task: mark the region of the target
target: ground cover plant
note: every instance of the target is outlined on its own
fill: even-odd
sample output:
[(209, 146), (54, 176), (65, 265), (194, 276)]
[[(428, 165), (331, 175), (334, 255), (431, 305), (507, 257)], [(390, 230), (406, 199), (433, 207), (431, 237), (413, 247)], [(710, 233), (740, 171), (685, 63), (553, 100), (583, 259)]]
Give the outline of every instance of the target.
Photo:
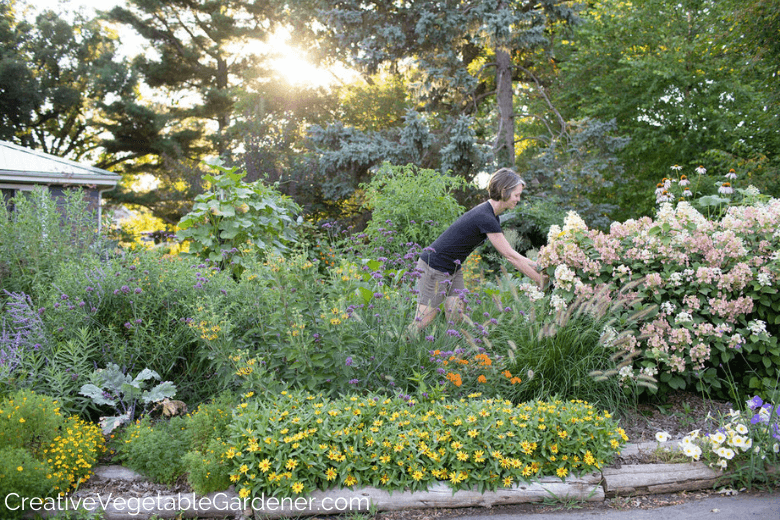
[[(543, 476), (567, 477), (599, 470), (607, 464), (628, 439), (611, 414), (579, 400), (534, 401), (517, 405), (508, 400), (488, 399), (476, 394), (458, 400), (393, 397), (381, 394), (347, 395), (332, 399), (320, 394), (283, 391), (274, 398), (249, 395), (227, 416), (223, 405), (207, 406), (177, 424), (152, 426), (143, 420), (128, 429), (119, 445), (129, 445), (125, 452), (138, 454), (130, 459), (149, 462), (140, 470), (154, 476), (161, 463), (146, 455), (156, 452), (149, 448), (161, 441), (167, 457), (181, 455), (187, 442), (201, 432), (201, 447), (193, 448), (183, 459), (191, 472), (190, 481), (197, 493), (204, 493), (235, 484), (241, 497), (304, 494), (313, 490), (370, 485), (386, 489), (424, 490), (433, 481), (447, 481), (455, 489), (476, 487), (482, 491), (511, 485)], [(176, 478), (178, 460), (164, 465), (166, 482)], [(213, 429), (203, 429), (204, 419), (216, 418), (218, 423)]]

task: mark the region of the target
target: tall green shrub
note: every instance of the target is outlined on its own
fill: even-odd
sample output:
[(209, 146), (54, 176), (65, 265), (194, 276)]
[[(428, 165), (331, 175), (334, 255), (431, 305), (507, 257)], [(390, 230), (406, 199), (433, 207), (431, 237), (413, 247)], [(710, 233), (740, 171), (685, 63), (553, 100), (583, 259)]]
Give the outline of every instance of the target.
[(63, 198), (58, 205), (45, 187), (36, 187), (30, 192), (25, 192), (12, 199), (14, 210), (10, 211), (4, 204), (0, 204), (0, 291), (21, 292), (36, 297), (35, 287), (44, 287), (49, 283), (58, 263), (65, 257), (76, 261), (105, 249), (107, 244), (104, 236), (98, 232), (95, 212), (88, 209), (88, 203), (81, 189), (66, 190)]
[(362, 185), (366, 196), (366, 207), (373, 212), (366, 230), (367, 235), (381, 244), (390, 252), (405, 252), (409, 243), (416, 243), (425, 248), (465, 210), (454, 198), (453, 191), (466, 186), (464, 179), (442, 174), (434, 170), (419, 168), (413, 165), (397, 166), (385, 163), (374, 175), (369, 183)]

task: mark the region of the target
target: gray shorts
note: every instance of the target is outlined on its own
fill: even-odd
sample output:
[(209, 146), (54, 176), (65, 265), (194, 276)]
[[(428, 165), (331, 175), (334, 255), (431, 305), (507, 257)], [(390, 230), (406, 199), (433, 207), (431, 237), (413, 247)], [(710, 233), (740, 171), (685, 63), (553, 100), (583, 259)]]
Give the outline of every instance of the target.
[(431, 268), (423, 259), (418, 259), (417, 268), (422, 274), (417, 283), (418, 295), (418, 304), (433, 307), (438, 307), (444, 300), (447, 296), (456, 296), (460, 291), (464, 291), (465, 287), (462, 269), (458, 269), (454, 275)]

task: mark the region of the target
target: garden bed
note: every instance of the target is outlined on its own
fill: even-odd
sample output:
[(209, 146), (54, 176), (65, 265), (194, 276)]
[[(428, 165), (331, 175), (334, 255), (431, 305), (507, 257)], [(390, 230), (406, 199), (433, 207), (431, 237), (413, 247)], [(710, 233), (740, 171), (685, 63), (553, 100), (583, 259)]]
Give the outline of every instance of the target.
[[(392, 494), (373, 488), (363, 488), (317, 492), (310, 497), (321, 501), (329, 496), (333, 501), (341, 496), (345, 500), (371, 497), (378, 510), (397, 519), (402, 513), (414, 518), (416, 510), (449, 510), (453, 514), (452, 508), (492, 507), (513, 504), (541, 504), (556, 500), (572, 503), (598, 502), (608, 504), (620, 496), (668, 495), (675, 492), (711, 489), (718, 474), (702, 463), (662, 464), (670, 458), (656, 450), (655, 433), (666, 430), (674, 440), (697, 428), (707, 429), (713, 427), (706, 417), (727, 413), (731, 407), (729, 403), (706, 400), (694, 394), (678, 393), (670, 396), (665, 407), (641, 403), (634, 412), (626, 412), (619, 420), (628, 433), (631, 442), (604, 472), (603, 476), (595, 474), (582, 479), (568, 479), (564, 485), (559, 479), (548, 479), (528, 485), (522, 484), (493, 492), (479, 493), (463, 490), (454, 494), (446, 484), (435, 486), (427, 492), (396, 492)], [(145, 497), (174, 497), (166, 503), (175, 502), (176, 497), (192, 496), (192, 490), (182, 479), (170, 486), (152, 483), (136, 473), (117, 466), (103, 466), (96, 469), (96, 474), (72, 496), (77, 498), (106, 497), (141, 500)], [(219, 508), (212, 508), (211, 513), (204, 511), (199, 514), (201, 518), (220, 518)], [(130, 518), (129, 514), (115, 511), (106, 516), (107, 520)], [(163, 501), (155, 513), (166, 519)], [(677, 440), (664, 443), (665, 448), (675, 447)], [(280, 517), (280, 511), (269, 511), (270, 516)], [(221, 498), (238, 496), (233, 491)], [(297, 510), (295, 514), (304, 514), (304, 510)], [(132, 518), (144, 518), (136, 514)], [(405, 512), (393, 512), (401, 509)]]

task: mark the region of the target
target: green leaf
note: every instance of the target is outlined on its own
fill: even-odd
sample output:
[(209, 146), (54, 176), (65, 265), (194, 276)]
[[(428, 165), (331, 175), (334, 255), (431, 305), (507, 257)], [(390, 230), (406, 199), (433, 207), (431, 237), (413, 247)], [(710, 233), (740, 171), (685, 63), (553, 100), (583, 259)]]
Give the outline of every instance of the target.
[(366, 304), (370, 303), (373, 297), (373, 291), (361, 286), (356, 289), (356, 294), (361, 297), (364, 303)]

